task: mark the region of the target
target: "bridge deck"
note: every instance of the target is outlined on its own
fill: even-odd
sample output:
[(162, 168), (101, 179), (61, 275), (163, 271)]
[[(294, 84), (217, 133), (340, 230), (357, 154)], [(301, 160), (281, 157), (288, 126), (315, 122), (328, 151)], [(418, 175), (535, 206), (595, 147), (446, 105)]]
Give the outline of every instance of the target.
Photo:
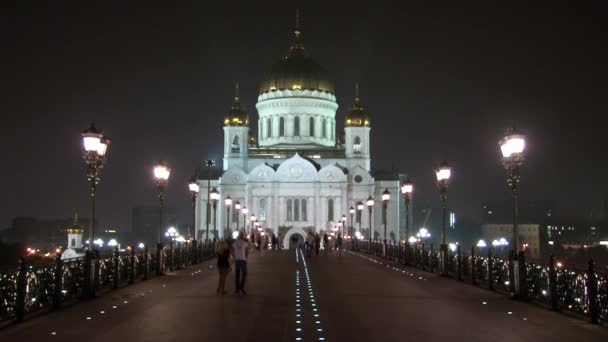
[(121, 339), (145, 341), (194, 341), (213, 340), (234, 341), (296, 341), (299, 337), (304, 341), (399, 341), (405, 338), (423, 341), (432, 341), (452, 339), (475, 341), (542, 341), (567, 340), (606, 341), (608, 337), (607, 329), (532, 305), (511, 300), (502, 295), (413, 269), (396, 270), (379, 261), (347, 252), (314, 257), (304, 262), (292, 251), (275, 252), (269, 251), (260, 254), (254, 253), (249, 261), (248, 295), (234, 295), (234, 272), (228, 280), (226, 296), (216, 295), (217, 274), (211, 262), (124, 288), (2, 330), (0, 336), (1, 341), (57, 340), (68, 341), (109, 341)]

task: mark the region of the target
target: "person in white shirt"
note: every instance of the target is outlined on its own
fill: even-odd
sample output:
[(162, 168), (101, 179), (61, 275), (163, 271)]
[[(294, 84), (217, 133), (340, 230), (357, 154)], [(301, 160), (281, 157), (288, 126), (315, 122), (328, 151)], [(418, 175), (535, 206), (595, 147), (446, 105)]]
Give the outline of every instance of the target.
[(235, 262), (235, 266), (236, 288), (235, 293), (239, 293), (246, 294), (244, 287), (247, 275), (247, 259), (249, 251), (249, 243), (245, 237), (244, 233), (240, 231), (238, 238), (233, 244), (232, 248), (232, 252)]

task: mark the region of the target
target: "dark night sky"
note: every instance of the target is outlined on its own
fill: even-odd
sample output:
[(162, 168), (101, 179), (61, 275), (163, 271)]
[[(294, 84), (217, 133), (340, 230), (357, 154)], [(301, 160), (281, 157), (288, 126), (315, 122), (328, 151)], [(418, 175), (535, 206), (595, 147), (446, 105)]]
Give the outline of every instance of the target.
[[(395, 167), (411, 176), (416, 183), (416, 205), (438, 205), (433, 169), (445, 157), (455, 169), (449, 202), (461, 216), (475, 217), (483, 200), (509, 198), (496, 140), (513, 121), (529, 138), (528, 153), (522, 176), (522, 199), (554, 199), (562, 216), (579, 217), (601, 207), (608, 190), (608, 170), (605, 116), (607, 112), (606, 20), (599, 7), (470, 7), (459, 5), (428, 7), (374, 1), (375, 7), (305, 3), (303, 10), (304, 44), (313, 57), (330, 71), (337, 84), (339, 130), (344, 114), (352, 103), (355, 82), (359, 80), (363, 104), (373, 117), (372, 162), (374, 169)], [(0, 173), (4, 198), (0, 207), (0, 227), (7, 227), (14, 216), (69, 217), (74, 208), (88, 217), (87, 187), (78, 134), (94, 119), (112, 140), (110, 155), (99, 189), (98, 214), (103, 226), (129, 227), (132, 206), (157, 203), (150, 169), (156, 159), (164, 158), (174, 167), (166, 201), (177, 208), (184, 223), (189, 221), (190, 201), (186, 183), (194, 168), (207, 158), (221, 159), (223, 116), (231, 104), (234, 84), (239, 79), (242, 98), (254, 119), (258, 82), (287, 49), (298, 3), (222, 2), (221, 7), (203, 7), (201, 0), (170, 8), (143, 1), (139, 7), (126, 7), (123, 2), (98, 2), (97, 6), (54, 1), (38, 7), (5, 8), (1, 9), (0, 106), (2, 117), (0, 148), (3, 161)]]

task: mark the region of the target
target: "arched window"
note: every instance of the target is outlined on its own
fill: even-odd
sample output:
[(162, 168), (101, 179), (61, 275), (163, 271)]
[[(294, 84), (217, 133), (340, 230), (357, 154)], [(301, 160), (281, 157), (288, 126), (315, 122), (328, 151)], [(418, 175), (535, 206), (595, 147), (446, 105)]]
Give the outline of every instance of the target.
[(76, 247), (76, 243), (74, 242), (76, 241), (73, 237), (71, 240), (71, 247)]
[(334, 215), (334, 200), (330, 198), (329, 200), (328, 198), (327, 209), (328, 209), (327, 212), (328, 214), (327, 221), (333, 221)]
[(300, 119), (297, 115), (294, 120), (294, 136), (299, 136), (300, 134)]
[(361, 140), (359, 136), (356, 136), (354, 140), (353, 147), (353, 152), (356, 153), (361, 153)]
[(326, 139), (327, 137), (327, 119), (323, 119), (322, 124), (322, 138)]
[(279, 121), (279, 136), (282, 137), (284, 136), (285, 121), (284, 117), (281, 117)]
[(312, 137), (316, 136), (315, 135), (315, 121), (314, 117), (310, 117), (309, 120), (309, 135)]
[(268, 118), (267, 121), (267, 125), (266, 138), (268, 138), (272, 137), (272, 122), (270, 118)]
[(329, 125), (330, 127), (330, 139), (333, 140), (335, 139), (334, 134), (335, 134), (334, 123), (332, 122), (331, 121)]
[(299, 199), (294, 199), (294, 221), (300, 221), (300, 203)]
[(307, 221), (307, 203), (306, 199), (301, 199), (301, 215), (302, 221)]
[(240, 152), (240, 148), (239, 139), (238, 135), (235, 135), (232, 142), (231, 148), (233, 153), (237, 153)]
[(291, 199), (287, 199), (286, 208), (286, 221), (291, 221), (293, 220), (292, 209), (292, 201)]
[(265, 198), (261, 198), (259, 202), (259, 221), (265, 221), (266, 219), (266, 200)]

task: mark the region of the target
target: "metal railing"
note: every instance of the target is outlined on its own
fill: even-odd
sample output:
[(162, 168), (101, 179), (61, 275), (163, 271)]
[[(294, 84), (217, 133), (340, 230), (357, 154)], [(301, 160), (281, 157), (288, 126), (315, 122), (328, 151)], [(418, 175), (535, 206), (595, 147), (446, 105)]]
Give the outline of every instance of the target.
[[(525, 266), (517, 272), (520, 279), (518, 292), (512, 283), (514, 276), (513, 258), (506, 259), (494, 257), (492, 248), (488, 248), (486, 256), (475, 255), (476, 248), (472, 248), (470, 254), (463, 253), (458, 246), (456, 251), (449, 251), (446, 266), (449, 277), (495, 291), (510, 295), (522, 300), (532, 300), (549, 306), (556, 311), (567, 311), (586, 316), (594, 323), (608, 320), (608, 274), (596, 272), (594, 261), (590, 260), (586, 269), (563, 267), (551, 257), (545, 266), (520, 260), (520, 265)], [(401, 243), (384, 243), (380, 241), (358, 240), (347, 240), (346, 245), (351, 251), (367, 253), (405, 265), (431, 272), (440, 272), (440, 253), (432, 245)]]
[[(89, 257), (75, 258), (63, 260), (58, 256), (53, 260), (41, 263), (28, 263), (25, 259), (21, 259), (18, 266), (0, 270), (0, 327), (13, 321), (19, 322), (34, 314), (45, 310), (58, 309), (66, 303), (93, 296), (97, 293), (118, 288), (144, 280), (156, 274), (157, 264), (155, 251), (148, 252), (147, 249), (137, 251), (131, 246), (121, 253), (117, 249), (108, 254), (100, 255), (94, 258)], [(214, 247), (212, 243), (204, 244), (189, 243), (172, 250), (166, 246), (162, 251), (164, 269), (169, 270), (178, 269), (199, 263), (214, 256)]]

